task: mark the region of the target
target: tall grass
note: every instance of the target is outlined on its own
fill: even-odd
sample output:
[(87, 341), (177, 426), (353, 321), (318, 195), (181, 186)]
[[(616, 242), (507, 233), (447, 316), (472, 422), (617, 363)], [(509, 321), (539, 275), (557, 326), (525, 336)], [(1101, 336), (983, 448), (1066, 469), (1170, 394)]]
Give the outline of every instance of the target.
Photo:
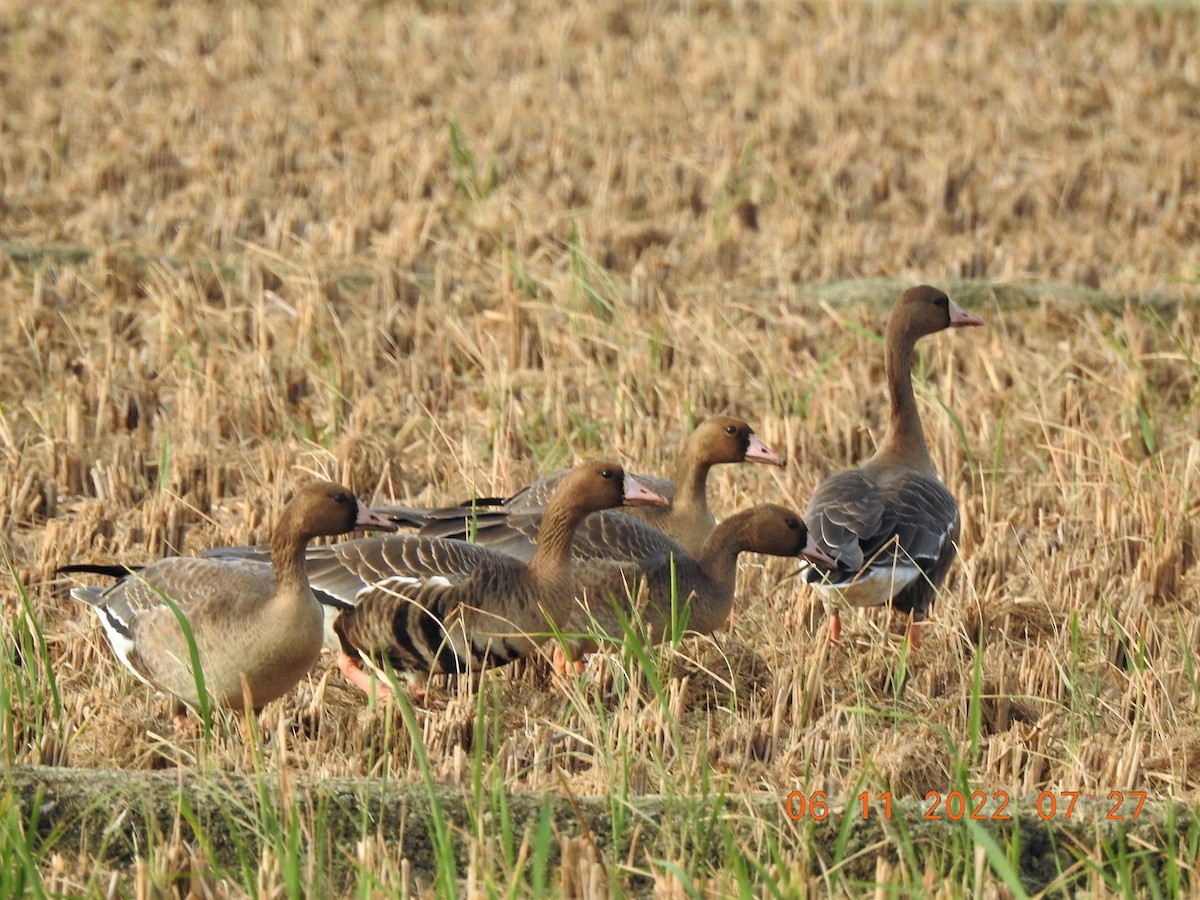
[(21, 575), (11, 560), (6, 557), (5, 564), (15, 586), (20, 606), (4, 623), (0, 633), (0, 737), (4, 763), (9, 765), (27, 762), (57, 764), (66, 759), (72, 728), (64, 709), (52, 655), (34, 603)]

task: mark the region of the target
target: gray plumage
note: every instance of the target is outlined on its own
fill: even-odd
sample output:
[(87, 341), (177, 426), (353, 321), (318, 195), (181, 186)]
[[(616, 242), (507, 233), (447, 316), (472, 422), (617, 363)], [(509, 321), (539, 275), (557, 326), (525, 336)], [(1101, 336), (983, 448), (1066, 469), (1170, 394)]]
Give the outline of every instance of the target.
[(911, 612), (918, 621), (924, 618), (954, 559), (961, 524), (957, 504), (947, 488), (934, 477), (893, 468), (870, 465), (833, 474), (819, 485), (804, 515), (819, 545), (838, 563), (833, 567), (810, 566), (805, 572), (806, 581), (834, 587), (848, 603), (858, 606), (890, 604), (901, 612)]
[[(763, 504), (739, 512), (716, 525), (696, 558), (659, 531), (638, 523), (620, 530), (612, 547), (613, 555), (623, 560), (591, 560), (579, 567), (580, 598), (589, 613), (581, 622), (601, 636), (621, 637), (624, 623), (639, 619), (653, 641), (665, 638), (674, 617), (690, 631), (707, 634), (722, 626), (728, 619), (735, 602), (738, 557), (745, 551), (784, 557), (810, 556), (829, 562), (812, 540), (799, 514), (776, 504)], [(590, 652), (597, 645), (592, 638), (581, 638), (570, 643), (575, 654)]]
[[(707, 475), (713, 465), (741, 462), (757, 462), (783, 466), (786, 461), (765, 446), (745, 421), (721, 416), (707, 419), (688, 438), (677, 461), (674, 481), (653, 476), (635, 475), (640, 482), (672, 502), (669, 507), (647, 507), (598, 513), (577, 534), (573, 550), (579, 559), (618, 559), (623, 557), (611, 548), (621, 539), (618, 533), (634, 519), (661, 531), (694, 556), (700, 553), (716, 521), (707, 505)], [(384, 508), (384, 512), (406, 526), (418, 527), (423, 536), (469, 540), (525, 560), (532, 558), (545, 505), (565, 473), (559, 472), (539, 479), (506, 499), (489, 498), (442, 509)]]
[[(911, 375), (915, 344), (921, 337), (947, 328), (980, 325), (982, 320), (963, 311), (941, 291), (923, 285), (906, 291), (894, 307), (885, 332), (885, 367), (889, 400), (889, 424), (876, 454), (863, 466), (835, 473), (820, 483), (805, 512), (805, 521), (820, 546), (836, 561), (835, 565), (811, 564), (804, 576), (826, 598), (856, 606), (892, 605), (919, 621), (925, 617), (955, 558), (961, 525), (957, 504), (933, 468), (912, 388)], [(835, 606), (834, 633), (838, 629)]]

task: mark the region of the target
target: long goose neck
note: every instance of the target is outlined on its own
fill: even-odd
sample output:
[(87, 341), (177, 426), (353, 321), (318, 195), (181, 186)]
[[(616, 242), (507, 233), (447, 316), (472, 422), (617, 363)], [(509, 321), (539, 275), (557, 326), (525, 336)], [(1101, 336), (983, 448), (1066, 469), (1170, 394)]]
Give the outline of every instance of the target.
[(686, 447), (676, 463), (673, 480), (675, 487), (672, 505), (675, 509), (699, 510), (707, 513), (707, 503), (706, 484), (711, 464), (699, 460), (693, 450)]
[(734, 515), (718, 524), (709, 535), (697, 560), (698, 564), (716, 592), (731, 598), (736, 587), (737, 563), (739, 554), (745, 549), (744, 520), (742, 515)]
[(307, 539), (292, 521), (286, 520), (276, 528), (271, 540), (271, 560), (275, 575), (277, 587), (277, 596), (288, 597), (305, 593), (310, 589), (305, 562), (305, 550)]
[(924, 434), (914, 393), (911, 373), (915, 358), (915, 340), (907, 334), (889, 329), (886, 336), (885, 355), (885, 372), (889, 403), (889, 419), (885, 435), (874, 457), (876, 461), (902, 464), (918, 470), (933, 473), (932, 462)]
[(537, 546), (528, 568), (535, 578), (553, 580), (565, 578), (569, 574), (572, 556), (572, 544), (577, 526), (585, 514), (572, 503), (556, 501), (552, 499), (545, 511), (538, 533)]

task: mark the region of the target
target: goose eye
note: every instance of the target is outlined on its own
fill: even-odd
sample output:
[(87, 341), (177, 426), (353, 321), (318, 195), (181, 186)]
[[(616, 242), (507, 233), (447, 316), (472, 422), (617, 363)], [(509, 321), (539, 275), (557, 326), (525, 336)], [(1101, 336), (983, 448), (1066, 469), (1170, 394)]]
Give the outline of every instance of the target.
[(732, 425), (726, 425), (725, 432), (730, 435), (734, 435), (738, 432), (736, 426)]
[(609, 469), (605, 469), (600, 472), (600, 476), (605, 479), (611, 479), (615, 476), (613, 470)]
[(800, 525), (799, 521), (795, 518), (789, 517), (786, 521), (787, 527), (791, 530), (798, 530)]
[(332, 495), (331, 499), (336, 503), (341, 504), (345, 504), (349, 502), (349, 496), (343, 492), (337, 492)]
[(949, 299), (946, 295), (942, 294), (936, 298), (935, 303), (940, 309), (948, 309), (949, 303)]

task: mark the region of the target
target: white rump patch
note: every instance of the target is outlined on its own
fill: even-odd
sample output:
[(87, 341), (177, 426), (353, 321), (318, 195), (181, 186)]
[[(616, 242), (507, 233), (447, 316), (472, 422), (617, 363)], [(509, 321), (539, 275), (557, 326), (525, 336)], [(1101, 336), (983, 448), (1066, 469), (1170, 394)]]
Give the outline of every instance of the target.
[(898, 563), (894, 565), (870, 567), (852, 580), (837, 584), (815, 581), (812, 585), (823, 599), (838, 600), (852, 606), (865, 608), (885, 605), (897, 594), (919, 577), (924, 577), (922, 570), (915, 565)]
[(323, 616), (323, 648), (335, 652), (341, 650), (341, 642), (334, 629), (334, 623), (344, 610), (321, 604)]

